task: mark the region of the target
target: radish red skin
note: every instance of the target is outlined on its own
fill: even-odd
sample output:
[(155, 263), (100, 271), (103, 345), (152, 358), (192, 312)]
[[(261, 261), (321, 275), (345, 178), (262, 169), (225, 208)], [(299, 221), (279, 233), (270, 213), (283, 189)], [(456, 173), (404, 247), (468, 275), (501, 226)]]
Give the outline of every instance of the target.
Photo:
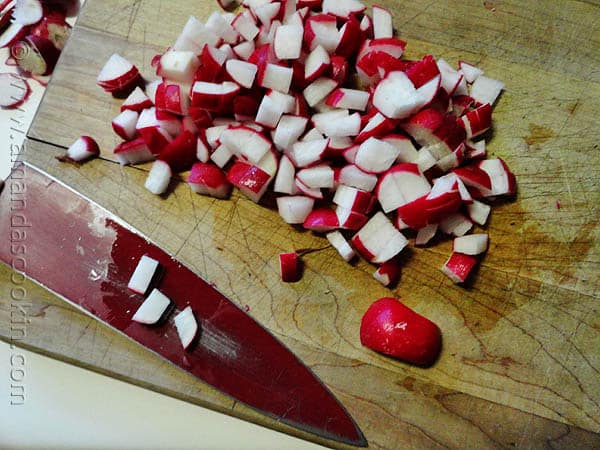
[(385, 297), (375, 301), (369, 308), (362, 318), (360, 333), (361, 344), (377, 352), (421, 366), (431, 365), (437, 358), (441, 350), (442, 344), (441, 332), (438, 326), (428, 319), (415, 312), (394, 298)]

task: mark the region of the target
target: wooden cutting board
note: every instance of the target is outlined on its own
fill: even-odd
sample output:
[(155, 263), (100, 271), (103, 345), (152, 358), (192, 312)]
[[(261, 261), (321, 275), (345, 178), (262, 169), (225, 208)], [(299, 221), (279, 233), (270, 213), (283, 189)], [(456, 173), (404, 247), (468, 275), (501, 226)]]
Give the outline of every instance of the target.
[[(108, 160), (117, 140), (109, 124), (120, 104), (95, 85), (96, 75), (110, 54), (120, 52), (151, 78), (150, 58), (171, 44), (191, 13), (204, 20), (217, 6), (215, 1), (88, 0), (60, 61), (26, 143), (25, 158), (123, 218), (217, 286), (290, 347), (333, 390), (362, 428), (372, 448), (600, 448), (600, 266), (598, 115), (600, 111), (600, 9), (594, 1), (463, 1), (379, 0), (393, 10), (399, 35), (408, 41), (407, 58), (433, 54), (453, 63), (460, 58), (479, 65), (489, 76), (503, 80), (507, 86), (494, 111), (495, 126), (488, 152), (505, 159), (519, 179), (518, 200), (495, 204), (489, 224), (490, 248), (472, 282), (463, 287), (456, 287), (438, 270), (452, 250), (446, 239), (428, 248), (407, 251), (401, 281), (392, 292), (372, 279), (373, 267), (363, 262), (351, 266), (343, 262), (323, 238), (285, 226), (275, 212), (235, 194), (229, 202), (194, 195), (184, 183), (174, 182), (167, 197), (155, 197), (144, 191), (145, 168), (122, 167)], [(28, 324), (25, 337), (13, 335), (10, 324), (17, 307), (10, 295), (15, 282), (8, 267), (0, 267), (0, 337), (36, 351), (164, 393), (309, 439), (313, 439), (241, 406), (76, 311), (32, 283), (26, 283)], [(360, 317), (374, 299), (393, 295), (440, 325), (445, 346), (440, 360), (432, 368), (420, 369), (385, 358), (360, 346), (358, 333)], [(97, 137), (105, 157), (77, 168), (54, 160), (75, 138), (84, 133)], [(306, 248), (317, 250), (306, 255), (306, 273), (299, 283), (285, 285), (279, 281), (277, 253)], [(69, 261), (56, 261), (57, 270), (68, 270)]]

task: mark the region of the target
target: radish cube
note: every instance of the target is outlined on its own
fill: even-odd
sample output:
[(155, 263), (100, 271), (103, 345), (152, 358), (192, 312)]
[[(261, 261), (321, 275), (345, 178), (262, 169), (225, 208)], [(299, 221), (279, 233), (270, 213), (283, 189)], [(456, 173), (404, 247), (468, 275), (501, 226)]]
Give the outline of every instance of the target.
[(388, 286), (395, 283), (400, 277), (401, 268), (399, 264), (395, 260), (391, 260), (386, 262), (379, 266), (377, 270), (373, 273), (373, 277), (383, 285)]
[(491, 210), (490, 206), (477, 200), (473, 200), (473, 202), (467, 205), (467, 211), (470, 218), (476, 223), (483, 226), (487, 221)]
[(154, 289), (138, 309), (132, 318), (133, 321), (148, 325), (153, 325), (158, 323), (165, 315), (172, 303), (170, 299), (157, 289)]
[(310, 213), (314, 205), (314, 199), (302, 196), (288, 196), (286, 197), (281, 197), (277, 198), (278, 212), (285, 222), (291, 224), (302, 224)]
[(477, 261), (473, 256), (457, 253), (453, 253), (443, 266), (441, 270), (445, 274), (455, 283), (460, 283), (464, 282), (475, 265)]
[(128, 283), (128, 289), (139, 294), (144, 295), (147, 291), (156, 275), (159, 265), (158, 261), (144, 254), (140, 259)]
[(170, 167), (165, 161), (158, 160), (153, 163), (153, 165), (148, 175), (145, 184), (145, 188), (156, 195), (161, 195), (167, 190), (172, 176), (172, 171)]
[(334, 231), (327, 234), (326, 237), (330, 243), (338, 252), (343, 259), (348, 262), (355, 256), (355, 252), (346, 240), (342, 234), (338, 231)]
[(458, 237), (454, 239), (453, 246), (453, 251), (459, 253), (470, 255), (477, 255), (483, 253), (487, 250), (488, 242), (488, 235), (483, 233), (479, 234), (474, 234)]
[(301, 277), (301, 262), (299, 256), (296, 252), (291, 252), (289, 253), (283, 253), (279, 255), (281, 277), (283, 282), (294, 282), (298, 281)]
[(81, 136), (68, 148), (67, 153), (67, 157), (74, 161), (81, 162), (93, 158), (97, 157), (100, 153), (99, 147), (95, 140), (88, 136)]
[(184, 349), (187, 349), (193, 342), (198, 332), (198, 325), (191, 307), (189, 305), (174, 317), (174, 323), (176, 327), (178, 335)]
[(383, 263), (389, 260), (401, 252), (408, 243), (407, 239), (398, 231), (387, 217), (382, 212), (378, 212), (373, 216), (359, 232), (352, 237), (351, 243), (356, 250), (367, 260), (374, 263)]

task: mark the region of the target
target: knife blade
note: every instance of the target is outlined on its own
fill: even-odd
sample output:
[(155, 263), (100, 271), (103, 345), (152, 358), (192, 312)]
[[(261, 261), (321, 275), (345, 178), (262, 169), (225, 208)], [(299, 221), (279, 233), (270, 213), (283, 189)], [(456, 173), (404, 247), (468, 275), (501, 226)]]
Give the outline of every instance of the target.
[[(324, 438), (357, 446), (367, 446), (365, 437), (350, 415), (333, 395), (307, 367), (288, 349), (240, 308), (211, 285), (111, 213), (52, 177), (24, 162), (15, 166), (0, 195), (0, 235), (0, 259), (84, 312), (130, 338), (161, 357), (235, 399), (279, 421)], [(129, 279), (142, 255), (147, 255), (159, 261), (164, 271), (158, 288), (175, 303), (175, 310), (168, 321), (160, 326), (150, 327), (130, 320), (144, 298), (126, 289)], [(172, 317), (188, 305), (192, 307), (200, 326), (200, 334), (194, 347), (185, 351), (180, 343)], [(27, 249), (22, 264), (15, 265), (17, 248)], [(15, 235), (23, 237), (26, 245), (15, 245)]]

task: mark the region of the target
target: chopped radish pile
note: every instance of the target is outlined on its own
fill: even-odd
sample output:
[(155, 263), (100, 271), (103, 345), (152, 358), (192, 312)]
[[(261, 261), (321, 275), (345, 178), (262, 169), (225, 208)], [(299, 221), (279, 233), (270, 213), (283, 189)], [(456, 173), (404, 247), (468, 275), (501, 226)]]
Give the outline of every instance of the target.
[(368, 309), (362, 319), (360, 331), (360, 338), (363, 345), (378, 352), (419, 365), (431, 365), (437, 358), (440, 352), (442, 341), (440, 329), (431, 321), (415, 312), (394, 298), (381, 298), (373, 303)]
[[(456, 68), (444, 60), (426, 54), (421, 60), (403, 60), (406, 43), (394, 35), (391, 11), (375, 5), (370, 16), (360, 0), (282, 2), (244, 1), (238, 14), (213, 12), (205, 24), (190, 16), (173, 46), (151, 61), (159, 79), (140, 89), (142, 78), (137, 66), (119, 54), (111, 55), (98, 76), (98, 84), (110, 93), (129, 94), (111, 126), (124, 141), (113, 152), (122, 164), (136, 164), (155, 160), (146, 182), (147, 190), (163, 195), (173, 174), (189, 171), (188, 184), (195, 193), (226, 199), (233, 187), (258, 204), (270, 187), (277, 197), (277, 210), (284, 221), (323, 234), (346, 262), (358, 254), (377, 266), (373, 277), (388, 287), (400, 277), (398, 256), (409, 243), (402, 231), (410, 228), (416, 232), (415, 246), (427, 245), (438, 233), (455, 237), (454, 255), (478, 255), (487, 249), (487, 235), (468, 235), (475, 225), (485, 225), (491, 208), (483, 200), (516, 194), (515, 178), (501, 158), (486, 159), (486, 133), (492, 126), (492, 108), (504, 86), (500, 81), (487, 77), (481, 69), (461, 60)], [(464, 281), (475, 258), (454, 257), (442, 269), (453, 281)], [(297, 254), (282, 255), (282, 278), (290, 280), (300, 276)], [(220, 2), (225, 9), (233, 2)]]
[[(43, 77), (52, 73), (72, 27), (66, 21), (67, 16), (71, 14), (74, 4), (80, 2), (73, 0), (50, 1), (32, 0), (6, 0), (0, 3), (0, 48), (9, 47), (11, 64), (17, 66), (20, 77), (30, 77), (44, 85), (48, 83)], [(29, 91), (28, 85), (19, 95), (4, 86), (4, 80), (0, 79), (0, 106), (8, 108), (16, 108), (27, 99)]]
[(147, 292), (159, 269), (159, 263), (154, 259), (146, 255), (143, 255), (129, 281), (128, 288), (134, 292), (143, 295)]
[[(122, 165), (155, 161), (145, 183), (149, 192), (165, 194), (173, 175), (190, 171), (187, 180), (193, 192), (221, 199), (228, 198), (233, 187), (258, 204), (271, 187), (282, 220), (324, 235), (346, 262), (357, 254), (378, 267), (372, 276), (386, 287), (395, 284), (401, 273), (400, 255), (409, 242), (402, 231), (410, 229), (416, 234), (415, 245), (424, 247), (439, 234), (455, 237), (454, 252), (442, 269), (454, 282), (464, 282), (488, 244), (487, 234), (469, 234), (475, 225), (484, 226), (492, 209), (486, 201), (516, 194), (516, 178), (501, 158), (486, 159), (488, 131), (493, 127), (492, 109), (504, 86), (502, 82), (486, 76), (481, 69), (461, 60), (457, 68), (428, 54), (417, 60), (402, 59), (407, 43), (395, 36), (391, 11), (374, 5), (371, 16), (360, 0), (244, 1), (240, 12), (213, 12), (205, 24), (190, 16), (173, 46), (153, 58), (152, 67), (159, 78), (145, 85), (137, 66), (121, 55), (111, 55), (98, 76), (98, 85), (114, 95), (128, 95), (111, 125), (122, 141), (113, 152)], [(413, 355), (398, 347), (378, 347), (385, 335), (379, 328), (362, 342), (377, 350), (420, 364), (431, 362), (434, 352)], [(292, 252), (279, 255), (282, 280), (295, 282), (302, 275), (299, 254)], [(406, 313), (398, 302), (383, 307), (408, 320), (394, 325), (393, 341), (403, 334), (406, 323), (430, 323), (423, 318)], [(428, 324), (419, 339), (439, 341), (439, 329)], [(222, 8), (236, 7), (235, 1), (220, 0)], [(367, 328), (379, 319), (362, 322)]]

